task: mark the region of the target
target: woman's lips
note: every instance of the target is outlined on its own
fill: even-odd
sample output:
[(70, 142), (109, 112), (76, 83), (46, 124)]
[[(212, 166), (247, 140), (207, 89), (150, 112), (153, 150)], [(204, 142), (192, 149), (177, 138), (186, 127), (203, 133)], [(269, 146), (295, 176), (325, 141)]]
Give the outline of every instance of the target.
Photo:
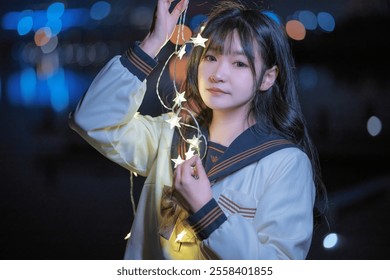
[(212, 94), (215, 95), (219, 95), (226, 94), (226, 92), (218, 88), (213, 87), (211, 88), (206, 89)]

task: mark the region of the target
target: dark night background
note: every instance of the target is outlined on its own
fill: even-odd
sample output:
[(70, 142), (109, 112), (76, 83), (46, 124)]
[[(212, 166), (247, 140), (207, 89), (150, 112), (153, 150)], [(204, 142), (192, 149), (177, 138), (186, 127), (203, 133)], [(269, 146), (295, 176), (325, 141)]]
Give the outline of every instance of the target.
[[(65, 13), (58, 15), (56, 1), (23, 1), (0, 2), (0, 180), (0, 259), (122, 259), (125, 247), (124, 238), (130, 230), (132, 218), (129, 173), (125, 170), (104, 158), (67, 126), (68, 115), (101, 67), (113, 56), (124, 52), (131, 42), (142, 39), (147, 33), (155, 1), (126, 0), (110, 1), (59, 1), (65, 4)], [(315, 232), (308, 259), (388, 259), (387, 254), (390, 248), (389, 209), (390, 114), (389, 49), (390, 3), (386, 0), (299, 0), (295, 1), (269, 0), (262, 5), (278, 15), (283, 25), (293, 19), (305, 23), (306, 33), (304, 40), (291, 40), (297, 66), (302, 104), (309, 128), (319, 152), (324, 180), (328, 189), (331, 209), (330, 226), (322, 225)], [(213, 1), (191, 0), (186, 20), (193, 24), (195, 16), (206, 13)], [(49, 42), (39, 47), (33, 40), (49, 20), (55, 23), (51, 28), (58, 31)], [(157, 116), (162, 110), (152, 89), (141, 108), (141, 112)], [(324, 248), (323, 240), (328, 233), (336, 233), (339, 241), (333, 248)], [(164, 74), (163, 93), (170, 90), (169, 74)], [(169, 52), (173, 45), (168, 45), (161, 53), (160, 60)], [(135, 178), (135, 186), (141, 188), (143, 178)], [(151, 84), (160, 70), (156, 69), (150, 80)], [(325, 14), (325, 25), (319, 25)], [(319, 24), (307, 21), (314, 18)]]

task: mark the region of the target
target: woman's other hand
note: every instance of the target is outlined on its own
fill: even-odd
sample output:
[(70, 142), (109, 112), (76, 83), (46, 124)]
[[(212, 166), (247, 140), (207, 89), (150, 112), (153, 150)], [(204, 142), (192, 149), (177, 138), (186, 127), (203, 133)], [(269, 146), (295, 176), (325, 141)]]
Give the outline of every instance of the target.
[(210, 183), (199, 156), (196, 155), (189, 159), (184, 162), (177, 167), (174, 174), (174, 190), (185, 200), (189, 207), (191, 211), (196, 212), (201, 209), (204, 205), (212, 199), (212, 193)]

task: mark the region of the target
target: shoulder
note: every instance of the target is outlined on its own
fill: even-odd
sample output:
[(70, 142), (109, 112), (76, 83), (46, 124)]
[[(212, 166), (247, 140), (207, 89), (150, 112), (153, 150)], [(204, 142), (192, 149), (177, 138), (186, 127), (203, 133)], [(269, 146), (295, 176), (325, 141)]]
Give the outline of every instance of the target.
[(263, 158), (264, 162), (286, 163), (289, 162), (303, 161), (310, 162), (309, 158), (308, 158), (307, 154), (297, 147), (287, 147), (274, 152), (267, 156)]
[(295, 173), (302, 173), (303, 172), (311, 176), (312, 168), (310, 160), (305, 152), (300, 149), (296, 147), (289, 147), (282, 149), (278, 150), (260, 160), (258, 164), (260, 168), (269, 172), (281, 174), (294, 172)]

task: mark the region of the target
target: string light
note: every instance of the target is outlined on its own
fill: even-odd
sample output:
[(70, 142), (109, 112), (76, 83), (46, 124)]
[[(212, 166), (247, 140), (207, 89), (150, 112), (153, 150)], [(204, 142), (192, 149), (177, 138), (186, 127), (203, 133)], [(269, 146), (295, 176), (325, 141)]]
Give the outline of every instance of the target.
[[(186, 44), (192, 44), (196, 47), (201, 47), (205, 48), (205, 43), (208, 39), (203, 37), (199, 32), (196, 37), (191, 37), (189, 41), (185, 39), (186, 35), (185, 20), (188, 7), (180, 16), (176, 27), (177, 31), (175, 46), (175, 50), (168, 58), (163, 66), (158, 78), (156, 86), (156, 93), (159, 100), (163, 107), (171, 113), (170, 119), (165, 121), (170, 124), (170, 129), (178, 128), (181, 138), (189, 145), (185, 154), (186, 160), (197, 154), (203, 158), (207, 149), (205, 149), (204, 155), (200, 155), (200, 144), (203, 140), (207, 148), (207, 140), (201, 131), (200, 127), (193, 112), (181, 105), (188, 100), (184, 97), (185, 92), (179, 92), (176, 86), (176, 69), (172, 72), (174, 72), (172, 76), (175, 93), (175, 98), (172, 107), (167, 106), (162, 100), (159, 91), (159, 86), (162, 75), (168, 64), (168, 63), (172, 58), (182, 60), (184, 55), (186, 54)], [(194, 125), (190, 125), (181, 121), (180, 114), (184, 110), (189, 114), (193, 121)], [(183, 126), (189, 128), (194, 129), (195, 133), (192, 139), (186, 139), (181, 130)], [(174, 168), (175, 168), (184, 161), (179, 154), (178, 158), (172, 160), (175, 164)]]

